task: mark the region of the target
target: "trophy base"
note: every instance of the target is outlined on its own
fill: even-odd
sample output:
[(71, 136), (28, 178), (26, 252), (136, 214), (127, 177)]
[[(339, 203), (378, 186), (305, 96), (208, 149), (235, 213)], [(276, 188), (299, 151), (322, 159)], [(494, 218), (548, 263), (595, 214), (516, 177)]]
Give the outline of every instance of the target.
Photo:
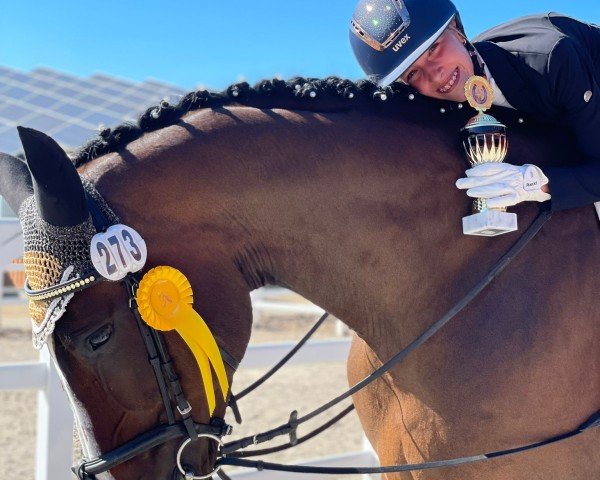
[(514, 213), (510, 213), (494, 210), (486, 210), (463, 218), (463, 233), (466, 235), (490, 236), (495, 236), (515, 231), (518, 229), (517, 222), (517, 215)]

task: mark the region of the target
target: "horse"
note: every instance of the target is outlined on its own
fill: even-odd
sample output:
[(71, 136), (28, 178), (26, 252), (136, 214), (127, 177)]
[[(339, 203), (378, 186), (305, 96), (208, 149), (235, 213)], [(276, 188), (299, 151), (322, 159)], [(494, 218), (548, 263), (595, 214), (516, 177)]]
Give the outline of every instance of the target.
[[(271, 284), (290, 288), (342, 320), (355, 332), (347, 365), (350, 385), (362, 379), (412, 341), (469, 291), (516, 241), (520, 233), (491, 237), (463, 236), (460, 218), (470, 213), (471, 201), (453, 185), (467, 167), (457, 137), (473, 111), (421, 97), (398, 85), (381, 90), (367, 81), (300, 79), (264, 81), (253, 87), (239, 83), (220, 93), (192, 92), (175, 105), (162, 104), (148, 109), (137, 123), (104, 130), (71, 158), (53, 140), (37, 131), (20, 129), (26, 163), (2, 155), (0, 192), (16, 212), (31, 200), (42, 224), (75, 229), (90, 216), (83, 193), (82, 178), (96, 189), (122, 223), (132, 227), (144, 238), (148, 249), (147, 268), (163, 264), (177, 268), (187, 276), (195, 294), (194, 307), (205, 320), (220, 347), (238, 361), (243, 358), (252, 328), (251, 290)], [(516, 447), (571, 431), (597, 411), (600, 397), (600, 304), (596, 282), (600, 261), (600, 239), (594, 209), (590, 206), (557, 212), (519, 256), (453, 320), (401, 363), (352, 397), (362, 425), (383, 466), (439, 460)], [(75, 294), (47, 339), (74, 408), (77, 428), (88, 458), (111, 450), (167, 422), (161, 396), (128, 303), (127, 293), (118, 282), (101, 282)], [(512, 456), (469, 465), (386, 475), (386, 479), (443, 480), (507, 480), (549, 478), (588, 480), (600, 477), (599, 428), (564, 441)], [(511, 110), (493, 106), (492, 113), (508, 126), (510, 145), (507, 162), (557, 165), (579, 162), (571, 135), (559, 126), (536, 122)], [(174, 462), (180, 442), (169, 440), (99, 475), (98, 479), (179, 478)], [(208, 425), (211, 420), (193, 356), (177, 332), (165, 332), (165, 342), (196, 422)], [(181, 461), (197, 474), (212, 472), (218, 446), (205, 437), (186, 446)], [(521, 232), (534, 221), (538, 207), (530, 203), (515, 207)], [(218, 394), (214, 417), (223, 418), (227, 403)], [(45, 288), (62, 281), (54, 276), (36, 287)], [(37, 272), (26, 266), (31, 285)], [(226, 364), (230, 383), (235, 370)]]

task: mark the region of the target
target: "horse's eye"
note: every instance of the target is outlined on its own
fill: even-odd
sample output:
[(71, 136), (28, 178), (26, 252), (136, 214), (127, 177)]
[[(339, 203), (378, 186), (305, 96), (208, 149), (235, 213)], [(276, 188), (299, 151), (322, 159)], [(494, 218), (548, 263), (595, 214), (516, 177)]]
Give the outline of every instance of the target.
[(106, 343), (110, 338), (112, 334), (112, 328), (111, 324), (107, 324), (97, 330), (88, 337), (87, 340), (93, 351), (97, 349)]

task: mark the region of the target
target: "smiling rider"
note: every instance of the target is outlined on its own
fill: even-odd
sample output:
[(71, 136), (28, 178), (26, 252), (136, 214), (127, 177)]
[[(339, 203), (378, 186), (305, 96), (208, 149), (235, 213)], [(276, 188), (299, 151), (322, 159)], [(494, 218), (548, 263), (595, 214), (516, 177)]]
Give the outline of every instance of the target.
[[(471, 76), (480, 75), (487, 78), (494, 90), (494, 104), (524, 112), (535, 118), (567, 126), (573, 131), (584, 162), (572, 162), (566, 167), (540, 167), (529, 165), (517, 166), (505, 163), (489, 163), (476, 166), (466, 171), (467, 177), (457, 180), (457, 188), (465, 189), (470, 197), (486, 198), (489, 207), (506, 207), (525, 201), (551, 202), (551, 209), (556, 211), (595, 203), (600, 218), (600, 142), (596, 139), (600, 128), (600, 27), (554, 13), (524, 17), (492, 28), (471, 41), (467, 39), (459, 14), (454, 4), (447, 0), (361, 0), (355, 9), (350, 28), (350, 42), (358, 62), (370, 79), (383, 88), (397, 81), (408, 85), (427, 97), (462, 103), (466, 101), (464, 85)], [(531, 188), (532, 180), (539, 188)]]

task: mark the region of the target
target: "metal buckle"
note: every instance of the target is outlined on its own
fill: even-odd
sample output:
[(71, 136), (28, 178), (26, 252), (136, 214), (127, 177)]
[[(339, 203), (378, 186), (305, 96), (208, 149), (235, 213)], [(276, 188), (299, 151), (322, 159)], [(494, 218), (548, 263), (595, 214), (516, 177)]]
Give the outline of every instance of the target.
[(188, 401), (186, 399), (186, 403), (187, 405), (183, 410), (178, 404), (177, 408), (178, 412), (183, 416), (187, 415), (192, 412), (192, 408)]
[[(182, 453), (185, 448), (192, 440), (189, 438), (182, 443), (177, 453), (176, 460), (176, 465), (179, 472), (183, 475), (186, 480), (202, 480), (211, 478), (215, 474), (221, 469), (220, 465), (215, 467), (211, 473), (204, 475), (197, 476), (192, 472), (185, 470), (181, 464), (181, 457)], [(223, 442), (218, 436), (211, 434), (206, 433), (198, 434), (198, 438), (208, 438), (218, 443), (219, 449), (223, 446)]]

